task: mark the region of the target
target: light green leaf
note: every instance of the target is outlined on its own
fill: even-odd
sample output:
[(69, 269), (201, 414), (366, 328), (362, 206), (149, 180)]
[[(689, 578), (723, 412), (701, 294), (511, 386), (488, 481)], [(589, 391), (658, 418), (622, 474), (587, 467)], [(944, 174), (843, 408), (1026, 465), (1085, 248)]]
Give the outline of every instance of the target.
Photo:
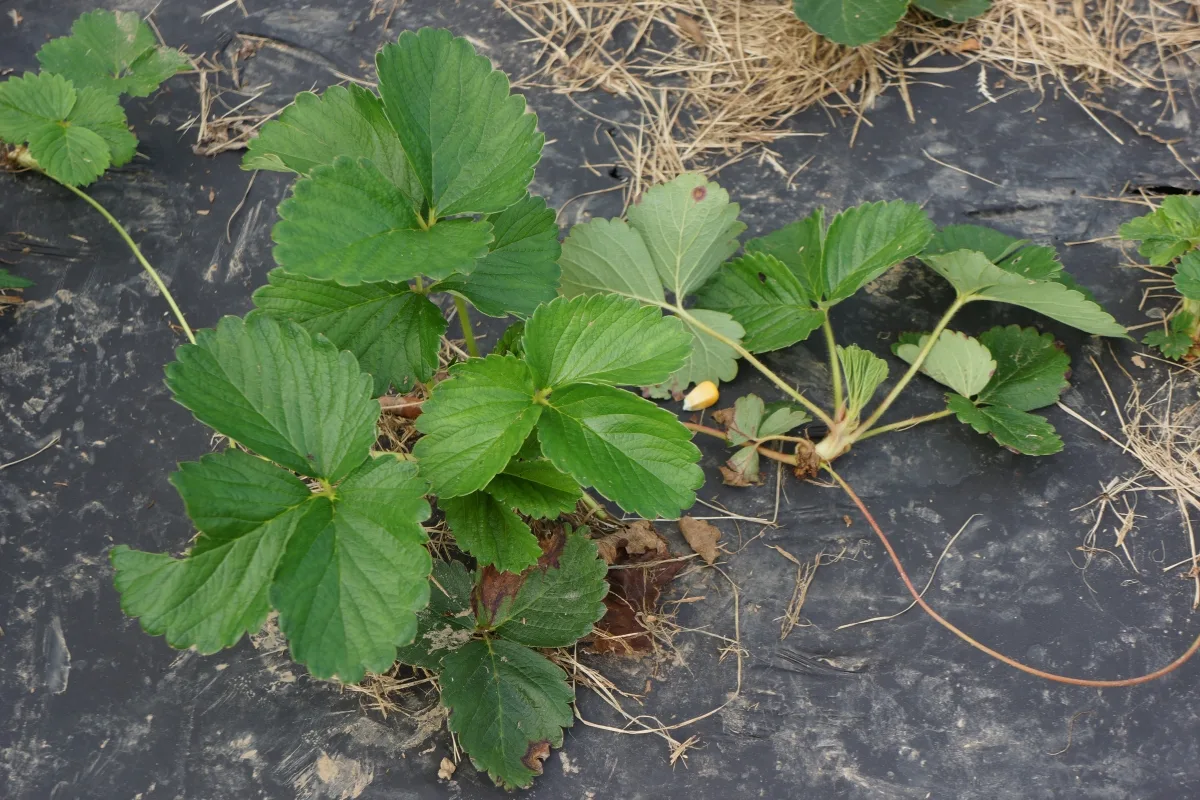
[(575, 510), (582, 493), (578, 484), (574, 479), (555, 468), (551, 462), (541, 457), (530, 460), (514, 460), (485, 487), (485, 491), (504, 503), (531, 517), (552, 519)]
[(764, 419), (759, 427), (758, 436), (763, 437), (785, 434), (805, 423), (811, 421), (811, 416), (801, 408), (784, 402), (766, 403)]
[(907, 0), (793, 0), (793, 7), (797, 16), (816, 32), (839, 44), (855, 46), (877, 41), (892, 31), (907, 9)]
[(596, 295), (557, 299), (538, 308), (527, 323), (524, 338), (526, 358), (540, 387), (556, 388), (570, 383), (598, 383), (616, 385), (647, 385), (664, 381), (684, 364), (692, 350), (691, 337), (677, 317), (664, 317), (659, 308), (644, 306), (634, 300), (614, 295)]
[(539, 305), (554, 300), (561, 272), (557, 262), (561, 252), (555, 212), (548, 208), (543, 198), (527, 195), (524, 200), (497, 214), (490, 215), (485, 219), (493, 228), (494, 238), (487, 253), (468, 275), (455, 274), (437, 283), (429, 291), (450, 291), (464, 296), (484, 314), (499, 317), (511, 314), (524, 318), (532, 314)]
[(486, 222), (463, 219), (441, 221), (424, 230), (403, 192), (392, 184), (371, 161), (338, 157), (331, 165), (314, 167), (309, 176), (297, 182), (290, 197), (279, 206), (280, 219), (273, 231), (275, 261), (287, 270), (314, 278), (333, 279), (346, 285), (375, 281), (404, 281), (421, 274), (440, 279), (456, 272), (469, 272), (483, 255), (492, 239), (491, 226)]
[(537, 117), (527, 112), (524, 97), (510, 94), (508, 80), (462, 38), (456, 38), (446, 29), (423, 28), (415, 33), (407, 31), (375, 56), (382, 103), (425, 193), (426, 203), (441, 217), (459, 214), (499, 212), (523, 199), (540, 155), (545, 136), (536, 131)]
[(1179, 359), (1187, 356), (1200, 338), (1200, 333), (1197, 329), (1197, 316), (1191, 312), (1181, 311), (1170, 317), (1167, 331), (1159, 330), (1152, 331), (1143, 338), (1144, 345), (1158, 348), (1166, 358)]
[(728, 193), (715, 183), (710, 183), (699, 173), (686, 173), (670, 181), (650, 188), (627, 211), (630, 226), (641, 235), (661, 281), (680, 303), (690, 293), (705, 283), (738, 248), (737, 238), (746, 226), (737, 220), (739, 205), (729, 202)]
[(279, 610), (279, 626), (288, 639), (293, 658), (306, 665), (314, 676), (348, 683), (360, 681), (365, 671), (384, 672), (396, 661), (397, 646), (412, 643), (417, 630), (417, 612), (429, 603), (429, 577), (432, 561), (424, 545), (428, 539), (421, 524), (431, 513), (424, 497), (426, 486), (413, 463), (385, 457), (368, 460), (335, 489), (333, 520), (321, 528), (302, 526), (290, 537), (271, 589), (271, 603)]
[(806, 297), (814, 300), (823, 296), (826, 290), (823, 268), (823, 252), (825, 232), (824, 208), (816, 208), (809, 216), (775, 231), (764, 237), (752, 239), (745, 244), (746, 254), (760, 253), (774, 257), (786, 265), (799, 282)]
[(0, 289), (21, 289), (28, 288), (34, 285), (34, 282), (22, 277), (11, 274), (6, 268), (0, 268)]
[(854, 345), (844, 347), (838, 346), (837, 351), (847, 392), (846, 397), (849, 418), (857, 418), (872, 398), (879, 387), (888, 376), (888, 363), (872, 353)]
[(120, 545), (110, 552), (123, 612), (139, 619), (144, 630), (151, 635), (164, 635), (169, 645), (209, 654), (236, 643), (244, 634), (258, 631), (269, 613), (268, 588), (287, 542), (297, 531), (322, 529), (330, 520), (331, 508), (327, 499), (314, 497), (302, 482), (274, 465), (236, 450), (206, 456), (198, 463), (183, 464), (172, 479), (202, 534), (191, 554), (185, 558), (135, 551)]
[(1005, 327), (996, 327), (980, 335), (979, 340), (995, 360), (997, 366), (994, 374), (978, 397), (978, 402), (995, 405), (1005, 405), (1024, 412), (1053, 405), (1069, 385), (1065, 376), (1070, 364), (1070, 357), (1058, 347), (1052, 334), (1042, 334), (1035, 329), (1012, 325)]
[(564, 296), (571, 297), (584, 294), (611, 293), (633, 298), (649, 304), (661, 304), (665, 302), (663, 288), (646, 244), (638, 233), (622, 220), (595, 219), (572, 227), (567, 238), (563, 243), (560, 264), (562, 272), (561, 291)]
[(921, 256), (921, 260), (932, 269), (952, 284), (960, 297), (965, 295), (976, 294), (994, 285), (1001, 284), (1019, 284), (1024, 283), (1021, 278), (998, 267), (981, 252), (968, 250), (959, 250), (947, 253), (926, 253)]
[(338, 481), (364, 461), (376, 437), (375, 424), (381, 410), (371, 394), (371, 378), (360, 370), (353, 356), (323, 339), (315, 339), (298, 324), (254, 312), (245, 319), (225, 316), (214, 330), (199, 331), (196, 344), (179, 347), (175, 361), (166, 367), (166, 381), (177, 402), (191, 410), (197, 419), (273, 461), (304, 475)]
[(684, 319), (685, 326), (692, 334), (692, 353), (686, 363), (663, 383), (651, 388), (651, 396), (663, 398), (684, 393), (689, 385), (706, 381), (717, 383), (731, 381), (737, 374), (737, 352), (728, 344), (719, 340), (697, 327), (692, 320), (738, 343), (744, 334), (742, 326), (727, 313), (702, 309), (692, 309), (690, 313), (691, 319)]
[(429, 604), (417, 614), (417, 632), (412, 643), (397, 649), (397, 661), (439, 672), (445, 655), (471, 641), (475, 626), (475, 619), (470, 607), (470, 599), (474, 584), (473, 574), (460, 562), (435, 560), (431, 574), (433, 585), (430, 589)]
[(527, 438), (545, 407), (532, 401), (536, 388), (532, 374), (527, 365), (513, 356), (493, 356), (457, 364), (450, 368), (450, 378), (437, 384), (415, 425), (425, 435), (415, 444), (413, 452), (419, 461), (422, 475), (432, 484), (435, 494), (444, 499), (469, 494), (485, 487), (493, 477), (502, 471)]
[(607, 593), (607, 565), (598, 557), (596, 545), (579, 531), (556, 536), (546, 544), (546, 552), (536, 559), (537, 563), (521, 575), (519, 582), (490, 570), (482, 570), (478, 588), (473, 597), (475, 615), (481, 628), (490, 629), (506, 640), (537, 648), (568, 647), (591, 632), (593, 624), (605, 614), (605, 607), (602, 601)]
[(500, 639), (474, 641), (446, 655), (440, 679), (442, 703), (451, 711), (448, 724), (478, 769), (485, 770), (496, 784), (508, 788), (528, 787), (542, 771), (541, 759), (548, 755), (550, 747), (561, 747), (564, 727), (571, 726), (573, 693), (562, 670), (542, 656), (523, 646)]
[(697, 307), (728, 313), (745, 329), (743, 346), (754, 354), (784, 348), (804, 340), (823, 323), (824, 311), (813, 307), (810, 297), (786, 265), (775, 257), (761, 252), (749, 252), (743, 257), (730, 262), (715, 275), (696, 295)]
[(986, 12), (991, 6), (991, 0), (913, 0), (913, 4), (925, 11), (940, 18), (959, 23), (965, 22)]
[(657, 516), (674, 517), (694, 503), (695, 491), (703, 484), (703, 473), (696, 464), (701, 453), (690, 441), (690, 432), (670, 413), (626, 391), (607, 386), (575, 385), (554, 391), (537, 427), (543, 453), (561, 470), (574, 476), (582, 485), (590, 485), (625, 510), (651, 519)]
[(1063, 450), (1063, 444), (1051, 424), (1041, 417), (1006, 406), (976, 406), (968, 399), (955, 393), (947, 396), (949, 409), (955, 413), (960, 421), (973, 427), (978, 433), (989, 434), (1001, 445), (1022, 454), (1038, 456), (1051, 455)]
[(847, 209), (834, 217), (827, 232), (824, 243), (825, 299), (831, 305), (845, 299), (898, 263), (921, 252), (933, 233), (933, 225), (920, 205), (900, 201), (867, 203)]
[(1179, 294), (1187, 299), (1200, 301), (1200, 252), (1193, 251), (1184, 255), (1178, 263), (1174, 283)]
[(189, 59), (177, 50), (159, 46), (156, 36), (137, 13), (121, 11), (113, 12), (100, 9), (82, 15), (73, 22), (71, 36), (57, 38), (45, 43), (36, 55), (44, 71), (61, 75), (81, 89), (94, 88), (111, 95), (127, 94), (134, 97), (147, 97), (165, 80), (178, 72), (192, 68)]
[(1124, 240), (1137, 240), (1141, 242), (1138, 252), (1154, 266), (1164, 266), (1190, 249), (1200, 246), (1200, 197), (1183, 195), (1165, 197), (1159, 208), (1151, 213), (1124, 223), (1118, 231)]
[(1018, 239), (1002, 232), (985, 226), (965, 224), (946, 226), (937, 232), (923, 251), (923, 255), (938, 255), (963, 250), (978, 251), (994, 264), (1011, 273), (1034, 280), (1054, 279), (1063, 270), (1054, 247), (1034, 245), (1027, 239)]
[(332, 280), (317, 280), (275, 269), (268, 274), (269, 284), (258, 289), (253, 296), (254, 305), (265, 313), (280, 319), (290, 319), (300, 324), (313, 335), (322, 334), (338, 347), (354, 354), (361, 369), (373, 375), (375, 396), (383, 395), (393, 384), (400, 393), (410, 390), (416, 381), (427, 382), (437, 369), (440, 338), (447, 328), (442, 311), (422, 295), (412, 292), (408, 285), (382, 282), (346, 287)]
[[(922, 364), (921, 371), (939, 383), (966, 397), (973, 397), (983, 391), (996, 371), (997, 364), (987, 348), (976, 339), (959, 332), (944, 329)], [(917, 344), (907, 343), (897, 344), (893, 349), (896, 355), (911, 365), (928, 340), (928, 335), (923, 335)]]
[(750, 394), (738, 398), (735, 402), (733, 423), (727, 427), (727, 435), (730, 445), (742, 445), (755, 440), (759, 437), (759, 429), (765, 413), (765, 403), (758, 395)]
[(460, 497), (439, 500), (439, 506), (445, 514), (447, 523), (461, 549), (474, 557), (480, 566), (490, 565), (500, 572), (518, 573), (535, 563), (541, 554), (537, 539), (526, 524), (511, 509), (489, 493), (479, 491)]
[(423, 191), (383, 110), (382, 101), (368, 89), (352, 84), (348, 87), (331, 86), (319, 97), (310, 91), (297, 94), (294, 103), (285, 109), (279, 118), (263, 125), (258, 136), (250, 140), (241, 168), (249, 170), (291, 171), (306, 176), (316, 167), (330, 165), (340, 156), (369, 159), (408, 202), (408, 206), (419, 214), (423, 200)]

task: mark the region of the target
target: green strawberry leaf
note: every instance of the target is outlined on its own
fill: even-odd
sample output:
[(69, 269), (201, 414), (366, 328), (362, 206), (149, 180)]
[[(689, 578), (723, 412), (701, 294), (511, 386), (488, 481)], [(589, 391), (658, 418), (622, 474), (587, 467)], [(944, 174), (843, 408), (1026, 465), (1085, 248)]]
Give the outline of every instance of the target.
[(160, 46), (152, 30), (137, 13), (120, 11), (114, 12), (100, 9), (82, 15), (73, 22), (71, 36), (53, 39), (42, 46), (36, 57), (45, 71), (63, 76), (80, 89), (94, 88), (110, 95), (127, 94), (134, 97), (147, 97), (166, 79), (177, 73), (191, 68), (190, 60), (178, 50)]
[(737, 374), (737, 351), (731, 346), (713, 337), (696, 326), (696, 322), (734, 341), (740, 341), (745, 332), (740, 324), (727, 313), (702, 309), (694, 309), (690, 311), (692, 319), (684, 320), (686, 329), (691, 333), (692, 339), (691, 355), (681, 368), (668, 377), (665, 382), (648, 388), (650, 396), (660, 399), (682, 396), (689, 385), (707, 381), (717, 383), (731, 381)]
[[(986, 388), (998, 368), (996, 363), (988, 349), (976, 339), (959, 332), (944, 329), (922, 364), (921, 372), (960, 395), (973, 398)], [(893, 347), (894, 353), (909, 364), (913, 363), (928, 340), (928, 335), (922, 335), (918, 343), (899, 343)]]
[(526, 524), (506, 505), (490, 494), (481, 491), (460, 497), (439, 500), (439, 505), (460, 549), (472, 555), (480, 566), (491, 566), (501, 572), (518, 573), (535, 563), (541, 554), (537, 539)]
[(961, 23), (981, 15), (990, 9), (992, 0), (913, 0), (913, 4), (919, 8), (935, 16), (952, 22)]
[(1177, 290), (1181, 296), (1187, 299), (1200, 301), (1200, 252), (1192, 251), (1185, 254), (1178, 263), (1174, 281)]
[(491, 354), (500, 356), (507, 355), (513, 355), (519, 358), (524, 358), (524, 339), (525, 321), (519, 321), (508, 326), (498, 339)]
[(425, 204), (439, 216), (499, 212), (523, 199), (540, 157), (544, 136), (536, 131), (537, 117), (527, 112), (524, 97), (509, 94), (509, 80), (463, 38), (456, 38), (446, 29), (425, 28), (402, 33), (397, 43), (386, 46), (375, 57), (383, 106), (424, 192)]
[(24, 289), (33, 286), (34, 282), (22, 277), (11, 274), (6, 268), (0, 268), (0, 289)]
[(298, 473), (335, 482), (349, 474), (365, 459), (376, 437), (375, 424), (381, 409), (371, 396), (372, 378), (361, 371), (352, 354), (340, 350), (324, 338), (314, 338), (301, 326), (254, 311), (245, 319), (225, 316), (214, 330), (199, 331), (196, 343), (178, 348), (175, 361), (166, 367), (166, 381), (177, 402), (191, 410), (198, 420), (266, 457)]
[(591, 632), (593, 624), (605, 614), (605, 607), (602, 601), (607, 593), (607, 565), (598, 557), (596, 545), (579, 531), (555, 536), (544, 544), (545, 553), (539, 549), (535, 564), (518, 576), (507, 575), (490, 568), (481, 570), (478, 584), (472, 598), (475, 615), (481, 629), (492, 630), (503, 639), (536, 648), (568, 647)]
[(437, 384), (415, 425), (424, 434), (412, 451), (419, 461), (422, 475), (432, 484), (435, 494), (442, 499), (466, 495), (484, 488), (503, 469), (522, 446), (545, 407), (533, 401), (536, 388), (530, 368), (514, 356), (493, 356), (457, 364), (450, 368), (450, 378)]
[(958, 394), (949, 394), (947, 398), (948, 408), (955, 413), (960, 421), (973, 427), (978, 433), (991, 435), (999, 444), (1018, 453), (1037, 456), (1051, 455), (1063, 450), (1063, 443), (1050, 423), (1041, 417), (1006, 406), (977, 406), (968, 399)]
[(824, 295), (827, 307), (848, 298), (864, 285), (877, 278), (893, 266), (921, 252), (932, 236), (933, 227), (923, 209), (918, 205), (901, 201), (867, 203), (847, 209), (834, 217), (825, 236), (823, 252)]
[(614, 387), (578, 384), (559, 389), (550, 396), (537, 428), (543, 452), (558, 469), (575, 477), (581, 484), (595, 487), (605, 497), (617, 503), (623, 509), (650, 519), (656, 516), (674, 517), (694, 503), (695, 492), (703, 483), (703, 472), (697, 465), (701, 453), (690, 440), (690, 433), (673, 415), (650, 402)]
[(697, 307), (727, 313), (744, 328), (743, 346), (754, 354), (785, 348), (804, 340), (823, 323), (824, 311), (813, 307), (811, 299), (797, 278), (782, 261), (764, 252), (748, 252), (744, 256), (729, 263), (696, 293)]
[(785, 434), (812, 419), (808, 412), (797, 406), (784, 402), (766, 403), (764, 419), (759, 427), (758, 433), (759, 437), (779, 435)]
[(440, 338), (447, 328), (442, 311), (423, 295), (412, 292), (408, 285), (382, 282), (346, 287), (332, 280), (317, 280), (275, 269), (268, 274), (269, 284), (255, 291), (252, 302), (263, 312), (279, 319), (290, 319), (300, 324), (313, 335), (322, 334), (338, 347), (354, 354), (361, 369), (373, 375), (375, 396), (385, 394), (391, 385), (401, 392), (408, 392), (417, 381), (427, 382), (437, 369)]
[(1035, 329), (1011, 325), (1006, 327), (996, 327), (980, 335), (979, 340), (995, 360), (996, 368), (990, 380), (978, 396), (979, 403), (1008, 406), (1021, 411), (1030, 411), (1052, 405), (1069, 386), (1066, 377), (1070, 362), (1069, 356), (1062, 351), (1051, 334), (1042, 334)]
[(877, 41), (892, 31), (907, 9), (907, 0), (793, 0), (793, 8), (796, 16), (818, 33), (839, 44), (857, 46)]
[(765, 403), (758, 395), (750, 394), (738, 398), (735, 402), (733, 420), (727, 429), (727, 437), (730, 444), (735, 446), (749, 443), (758, 439), (765, 412)]
[(417, 632), (412, 643), (398, 648), (397, 661), (435, 671), (441, 670), (444, 656), (471, 641), (475, 626), (475, 619), (470, 607), (471, 595), (474, 585), (473, 574), (460, 562), (435, 560), (432, 571), (429, 604), (417, 614)]
[(288, 638), (292, 656), (318, 677), (357, 683), (366, 671), (383, 672), (395, 662), (398, 646), (412, 643), (417, 630), (417, 612), (429, 603), (431, 559), (425, 547), (427, 536), (421, 524), (431, 513), (424, 496), (427, 486), (417, 475), (417, 465), (387, 456), (368, 460), (340, 484), (333, 495), (333, 517), (324, 527), (302, 526), (289, 538), (271, 589), (271, 603), (278, 609), (280, 628)]
[(786, 265), (799, 282), (805, 297), (815, 300), (823, 296), (826, 290), (823, 268), (823, 254), (825, 231), (824, 208), (817, 208), (809, 216), (775, 231), (764, 237), (749, 240), (744, 247), (747, 254), (760, 253), (774, 257)]
[(663, 287), (646, 244), (638, 232), (621, 220), (596, 219), (572, 227), (562, 246), (560, 265), (562, 271), (561, 292), (566, 297), (602, 293), (611, 293), (633, 298), (652, 305), (665, 303)]
[(557, 261), (561, 253), (555, 212), (547, 206), (543, 198), (527, 195), (523, 200), (503, 211), (486, 217), (485, 221), (492, 226), (494, 237), (487, 254), (480, 259), (469, 274), (454, 274), (430, 287), (430, 291), (448, 291), (462, 295), (484, 314), (500, 318), (510, 314), (526, 318), (540, 305), (553, 300), (557, 293), (560, 271)]
[(922, 255), (942, 255), (960, 250), (968, 250), (980, 252), (992, 263), (1011, 273), (1035, 280), (1054, 279), (1063, 270), (1054, 247), (1034, 245), (1027, 239), (1019, 239), (985, 226), (965, 224), (945, 226), (936, 233), (925, 248)]
[(741, 447), (729, 458), (721, 469), (725, 484), (739, 486), (745, 486), (761, 483), (761, 458), (755, 445), (747, 445)]
[(1148, 333), (1143, 340), (1143, 344), (1158, 348), (1166, 358), (1180, 359), (1189, 354), (1200, 336), (1200, 331), (1197, 331), (1197, 315), (1185, 311), (1181, 311), (1170, 318), (1167, 331), (1158, 330)]
[(614, 385), (646, 385), (664, 381), (684, 364), (691, 354), (692, 339), (678, 318), (664, 316), (658, 308), (645, 306), (631, 299), (613, 295), (597, 295), (572, 298), (559, 298), (538, 308), (527, 323), (524, 336), (526, 359), (540, 387), (555, 388), (571, 383), (594, 383)]
[(329, 521), (333, 510), (327, 499), (314, 496), (304, 483), (275, 465), (234, 449), (204, 456), (199, 463), (184, 463), (172, 478), (201, 534), (190, 554), (185, 558), (135, 551), (123, 545), (113, 548), (110, 554), (122, 608), (127, 615), (140, 618), (141, 627), (150, 635), (164, 635), (169, 645), (209, 654), (233, 645), (246, 633), (257, 632), (269, 615), (268, 589), (288, 540), (298, 531), (320, 531)]
[(428, 227), (411, 207), (408, 198), (370, 160), (339, 157), (331, 165), (314, 167), (308, 176), (297, 182), (290, 197), (279, 206), (280, 219), (273, 231), (275, 261), (289, 271), (315, 278), (334, 279), (345, 285), (376, 281), (404, 281), (422, 274), (441, 279), (455, 272), (469, 272), (486, 252), (493, 235), (489, 223), (464, 219), (447, 220)]
[(1125, 223), (1119, 229), (1120, 236), (1126, 240), (1136, 240), (1141, 242), (1138, 252), (1154, 266), (1165, 266), (1190, 249), (1200, 246), (1200, 196), (1175, 195), (1164, 198), (1159, 208), (1149, 214), (1136, 218)]
[(485, 487), (485, 491), (511, 508), (515, 508), (530, 517), (553, 519), (560, 515), (574, 511), (583, 493), (574, 479), (555, 468), (552, 463), (542, 457), (528, 460), (515, 459)]
[(847, 413), (850, 418), (858, 418), (862, 411), (870, 401), (879, 387), (888, 377), (888, 366), (885, 360), (855, 345), (837, 346), (837, 353), (842, 369), (846, 390)]
[(444, 656), (440, 681), (443, 704), (450, 709), (449, 726), (478, 769), (485, 770), (496, 784), (508, 788), (528, 787), (542, 771), (541, 760), (548, 756), (551, 747), (562, 747), (563, 729), (573, 724), (571, 708), (573, 693), (562, 670), (541, 655), (521, 645), (499, 639), (475, 640)]

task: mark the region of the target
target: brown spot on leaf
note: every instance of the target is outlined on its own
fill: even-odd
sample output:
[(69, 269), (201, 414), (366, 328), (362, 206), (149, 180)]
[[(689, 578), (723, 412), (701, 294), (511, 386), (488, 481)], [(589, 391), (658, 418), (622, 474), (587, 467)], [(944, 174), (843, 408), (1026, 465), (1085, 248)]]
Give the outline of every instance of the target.
[(550, 753), (550, 744), (547, 739), (529, 743), (526, 753), (522, 758), (522, 763), (536, 775), (542, 775), (543, 771), (543, 763)]
[(733, 424), (735, 417), (735, 407), (729, 407), (712, 412), (711, 416), (714, 421), (723, 426), (728, 427)]
[(679, 521), (679, 527), (690, 547), (703, 558), (707, 564), (712, 565), (719, 555), (717, 543), (721, 535), (720, 530), (707, 521), (699, 520), (689, 516), (684, 516)]
[(691, 195), (694, 201), (698, 203), (703, 201), (707, 194), (707, 190), (706, 186), (698, 186), (692, 190)]
[(565, 533), (559, 531), (539, 541), (543, 554), (534, 565), (521, 573), (502, 572), (489, 565), (482, 568), (476, 585), (472, 591), (472, 605), (479, 623), (486, 627), (492, 625), (519, 592), (531, 570), (545, 570), (558, 567), (560, 558), (565, 546)]

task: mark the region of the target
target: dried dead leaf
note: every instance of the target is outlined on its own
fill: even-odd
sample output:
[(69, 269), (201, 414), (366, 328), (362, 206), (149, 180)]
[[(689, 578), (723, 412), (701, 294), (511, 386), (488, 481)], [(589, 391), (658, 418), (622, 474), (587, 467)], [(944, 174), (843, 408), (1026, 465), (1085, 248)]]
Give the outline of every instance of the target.
[(950, 48), (950, 51), (956, 53), (962, 53), (978, 51), (982, 49), (981, 43), (976, 37), (971, 37), (962, 41)]
[(681, 33), (694, 43), (702, 47), (707, 45), (707, 38), (702, 27), (697, 19), (687, 14), (677, 11), (675, 14), (675, 22)]
[(744, 472), (732, 467), (726, 465), (722, 465), (718, 468), (722, 476), (722, 480), (725, 485), (737, 487), (745, 487), (757, 485), (760, 483), (748, 479)]
[(600, 557), (609, 565), (615, 564), (623, 553), (630, 556), (651, 553), (661, 556), (667, 554), (667, 543), (657, 532), (648, 520), (638, 520), (625, 528), (595, 540)]
[(712, 565), (718, 557), (719, 553), (717, 543), (721, 535), (721, 531), (709, 522), (684, 515), (679, 521), (679, 527), (685, 539), (691, 548), (702, 557), (707, 564)]
[(456, 766), (454, 762), (447, 757), (443, 757), (440, 763), (438, 773), (438, 778), (441, 780), (450, 780), (456, 771)]

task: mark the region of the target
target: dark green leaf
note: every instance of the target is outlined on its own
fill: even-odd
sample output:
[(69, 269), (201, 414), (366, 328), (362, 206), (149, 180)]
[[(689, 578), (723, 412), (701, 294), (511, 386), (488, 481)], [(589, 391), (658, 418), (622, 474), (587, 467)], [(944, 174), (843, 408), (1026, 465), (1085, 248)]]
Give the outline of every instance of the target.
[(1197, 330), (1197, 316), (1189, 312), (1181, 311), (1170, 318), (1167, 331), (1158, 330), (1148, 333), (1143, 340), (1144, 344), (1158, 348), (1166, 358), (1179, 359), (1189, 354), (1200, 338), (1200, 330)]
[(991, 6), (991, 0), (913, 0), (914, 5), (931, 14), (940, 18), (959, 23), (965, 22), (986, 12)]
[(690, 385), (706, 381), (717, 383), (731, 381), (737, 374), (737, 352), (728, 344), (715, 338), (694, 323), (699, 323), (733, 341), (740, 341), (744, 333), (742, 326), (727, 313), (703, 309), (694, 309), (690, 312), (692, 319), (685, 320), (685, 326), (692, 336), (691, 356), (686, 363), (663, 383), (651, 388), (651, 395), (660, 398), (682, 395)]
[(523, 339), (525, 327), (525, 321), (518, 321), (508, 326), (498, 339), (492, 351), (492, 355), (513, 355), (519, 358), (524, 358), (524, 343)]
[(855, 46), (877, 41), (892, 31), (907, 9), (907, 0), (793, 0), (793, 7), (797, 16), (816, 32), (839, 44)]
[(1029, 411), (1053, 405), (1069, 385), (1065, 377), (1070, 363), (1069, 356), (1058, 347), (1052, 334), (1041, 334), (1035, 329), (1012, 326), (996, 327), (980, 335), (979, 339), (995, 360), (995, 373), (978, 397), (980, 403), (1009, 406), (1022, 411)]
[(920, 205), (900, 201), (867, 203), (847, 209), (836, 216), (831, 222), (824, 241), (823, 267), (825, 278), (825, 298), (828, 304), (834, 304), (851, 296), (860, 288), (904, 260), (921, 252), (933, 233), (933, 225)]
[(34, 285), (34, 282), (22, 277), (14, 275), (9, 272), (4, 268), (0, 268), (0, 289), (21, 289), (28, 288)]
[(806, 298), (815, 299), (823, 296), (826, 289), (823, 269), (824, 225), (824, 208), (817, 208), (809, 216), (773, 232), (764, 237), (753, 239), (745, 243), (746, 254), (762, 253), (776, 258), (788, 267), (799, 282)]
[(947, 396), (948, 408), (955, 413), (960, 421), (973, 427), (978, 433), (989, 434), (1002, 446), (1022, 454), (1039, 456), (1050, 455), (1063, 450), (1063, 444), (1050, 423), (1041, 417), (1006, 406), (976, 406), (968, 399), (956, 394)]
[(534, 518), (547, 518), (551, 519), (574, 510), (582, 495), (580, 487), (574, 479), (555, 468), (551, 462), (541, 457), (528, 460), (514, 460), (486, 486), (485, 491), (504, 503)]
[(994, 264), (1011, 273), (1036, 280), (1054, 279), (1063, 270), (1053, 247), (1034, 245), (1028, 239), (1019, 239), (985, 226), (967, 224), (946, 226), (937, 232), (923, 251), (923, 255), (942, 255), (960, 250), (969, 250), (981, 253)]
[(417, 633), (412, 643), (397, 649), (397, 661), (435, 671), (441, 670), (444, 655), (470, 642), (475, 626), (475, 620), (470, 608), (470, 599), (474, 584), (473, 574), (460, 562), (435, 560), (432, 571), (429, 604), (417, 614)]
[(1139, 253), (1155, 266), (1164, 266), (1190, 249), (1200, 246), (1200, 196), (1176, 195), (1164, 198), (1159, 208), (1149, 214), (1131, 220), (1120, 227), (1120, 234), (1123, 239), (1140, 241)]
[(527, 524), (514, 513), (511, 505), (506, 505), (490, 494), (481, 491), (460, 497), (440, 499), (439, 505), (460, 549), (472, 555), (481, 567), (490, 565), (500, 572), (518, 573), (535, 563), (541, 554), (538, 542)]
[(1177, 291), (1185, 298), (1200, 301), (1200, 252), (1193, 251), (1184, 255), (1178, 263), (1174, 281)]

